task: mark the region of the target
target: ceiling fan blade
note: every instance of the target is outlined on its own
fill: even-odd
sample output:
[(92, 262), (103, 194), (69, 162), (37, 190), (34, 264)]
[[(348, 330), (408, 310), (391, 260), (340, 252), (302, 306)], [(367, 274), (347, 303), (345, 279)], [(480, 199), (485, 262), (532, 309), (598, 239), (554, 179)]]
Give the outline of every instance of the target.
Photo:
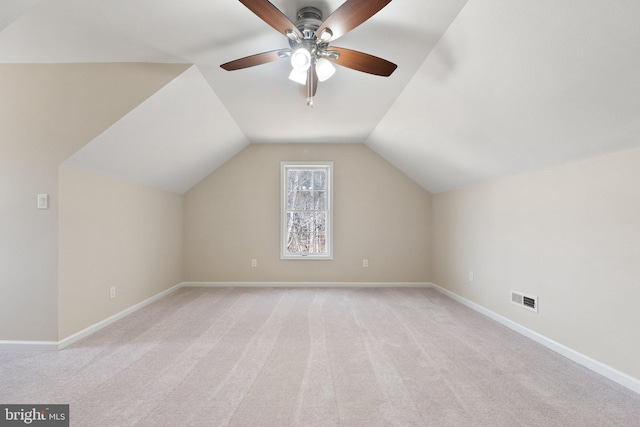
[(392, 0), (347, 0), (326, 19), (315, 32), (316, 36), (320, 38), (323, 31), (328, 28), (332, 34), (331, 40), (335, 40), (358, 26), (369, 19), (387, 5)]
[[(290, 53), (292, 49), (279, 49), (249, 56), (225, 63), (219, 66), (228, 71), (230, 71), (247, 68), (275, 61), (287, 56), (286, 54)], [(286, 53), (282, 57), (281, 53)]]
[(275, 6), (267, 0), (239, 0), (243, 4), (265, 22), (282, 34), (286, 35), (286, 31), (289, 30), (296, 34), (300, 39), (304, 38), (302, 34), (295, 24)]
[(331, 46), (330, 50), (339, 52), (338, 59), (326, 58), (339, 65), (359, 71), (375, 75), (387, 77), (393, 73), (397, 67), (397, 65), (391, 62), (381, 58), (361, 52), (349, 49)]

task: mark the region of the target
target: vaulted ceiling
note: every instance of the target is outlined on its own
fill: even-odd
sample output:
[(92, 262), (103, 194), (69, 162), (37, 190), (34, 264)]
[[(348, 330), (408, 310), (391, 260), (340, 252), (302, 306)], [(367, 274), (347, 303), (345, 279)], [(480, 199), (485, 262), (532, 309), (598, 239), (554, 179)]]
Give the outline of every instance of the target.
[[(288, 47), (288, 41), (236, 0), (4, 0), (0, 5), (0, 63), (38, 63), (137, 62), (194, 64), (65, 161), (69, 166), (183, 193), (250, 143), (280, 142), (303, 143), (365, 143), (430, 192), (440, 192), (501, 176), (640, 145), (640, 7), (636, 0), (543, 0), (531, 1), (465, 0), (393, 1), (369, 20), (334, 43), (396, 62), (398, 68), (388, 79), (340, 67), (333, 77), (319, 85), (313, 108), (307, 107), (296, 84), (287, 78), (291, 64), (284, 60), (233, 72), (223, 71), (218, 65), (251, 54)], [(272, 0), (291, 20), (302, 6), (318, 7), (326, 18), (343, 0)]]

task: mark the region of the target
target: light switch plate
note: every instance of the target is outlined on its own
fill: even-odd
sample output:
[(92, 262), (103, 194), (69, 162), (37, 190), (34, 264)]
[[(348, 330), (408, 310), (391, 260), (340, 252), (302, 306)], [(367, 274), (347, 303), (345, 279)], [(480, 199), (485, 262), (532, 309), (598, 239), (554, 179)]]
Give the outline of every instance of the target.
[(38, 194), (37, 197), (37, 208), (40, 209), (48, 209), (48, 194)]

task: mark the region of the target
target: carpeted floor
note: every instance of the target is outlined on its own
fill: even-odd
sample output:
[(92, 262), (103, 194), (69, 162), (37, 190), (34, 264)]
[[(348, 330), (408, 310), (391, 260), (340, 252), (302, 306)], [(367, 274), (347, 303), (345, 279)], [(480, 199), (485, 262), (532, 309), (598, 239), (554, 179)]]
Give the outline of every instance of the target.
[(433, 289), (184, 288), (60, 352), (0, 352), (0, 403), (70, 403), (71, 426), (226, 426), (640, 426), (640, 396), (576, 364), (457, 303)]

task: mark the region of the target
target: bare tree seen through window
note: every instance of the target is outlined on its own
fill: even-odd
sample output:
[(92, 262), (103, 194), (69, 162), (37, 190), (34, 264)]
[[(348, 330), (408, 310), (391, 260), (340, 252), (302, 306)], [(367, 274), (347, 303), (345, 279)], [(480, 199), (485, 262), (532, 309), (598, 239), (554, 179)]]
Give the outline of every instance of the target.
[(328, 167), (291, 167), (286, 169), (286, 181), (285, 185), (286, 197), (285, 213), (286, 217), (286, 242), (285, 246), (287, 254), (302, 255), (320, 255), (327, 254), (328, 227), (327, 227), (329, 203), (328, 198)]

